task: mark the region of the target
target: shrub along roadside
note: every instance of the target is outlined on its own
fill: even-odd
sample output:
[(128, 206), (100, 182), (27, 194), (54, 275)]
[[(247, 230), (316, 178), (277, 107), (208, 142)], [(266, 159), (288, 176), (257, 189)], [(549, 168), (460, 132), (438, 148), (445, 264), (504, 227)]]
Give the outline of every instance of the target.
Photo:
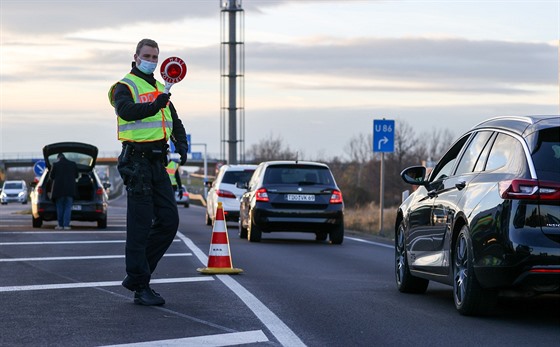
[(361, 205), (351, 207), (345, 207), (344, 214), (344, 222), (346, 230), (352, 230), (357, 232), (389, 239), (394, 239), (394, 229), (397, 207), (385, 208), (383, 216), (383, 227), (380, 231), (379, 219), (380, 221), (380, 215), (379, 205), (372, 203)]

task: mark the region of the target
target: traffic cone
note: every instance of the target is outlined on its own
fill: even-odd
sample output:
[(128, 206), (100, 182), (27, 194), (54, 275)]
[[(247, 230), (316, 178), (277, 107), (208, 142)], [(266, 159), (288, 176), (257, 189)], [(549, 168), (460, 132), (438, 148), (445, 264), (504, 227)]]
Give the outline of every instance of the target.
[(208, 266), (204, 268), (198, 268), (197, 271), (204, 274), (238, 274), (244, 271), (238, 268), (233, 268), (230, 253), (229, 241), (227, 232), (222, 203), (218, 201), (218, 205), (214, 222), (208, 260)]

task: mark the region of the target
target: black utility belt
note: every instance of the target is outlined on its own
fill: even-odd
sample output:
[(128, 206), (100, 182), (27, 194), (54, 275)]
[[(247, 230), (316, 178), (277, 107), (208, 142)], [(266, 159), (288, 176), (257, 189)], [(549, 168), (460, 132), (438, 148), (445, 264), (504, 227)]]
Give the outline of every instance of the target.
[(137, 150), (133, 148), (131, 152), (131, 156), (136, 157), (141, 157), (149, 159), (160, 159), (167, 156), (167, 152), (168, 151), (152, 149), (154, 150)]
[(123, 157), (126, 161), (129, 158), (143, 158), (148, 159), (154, 161), (159, 161), (166, 162), (168, 158), (168, 151), (167, 147), (157, 149), (151, 148), (141, 148), (141, 146), (128, 143), (124, 145), (124, 153)]

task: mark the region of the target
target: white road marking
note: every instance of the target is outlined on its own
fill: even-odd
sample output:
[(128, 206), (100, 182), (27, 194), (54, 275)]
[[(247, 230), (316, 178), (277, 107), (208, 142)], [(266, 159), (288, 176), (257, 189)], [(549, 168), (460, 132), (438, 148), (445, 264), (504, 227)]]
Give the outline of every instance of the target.
[[(283, 346), (306, 346), (293, 331), (270, 310), (251, 293), (242, 286), (229, 275), (217, 275), (218, 278), (247, 305), (248, 308), (252, 311)], [(178, 231), (177, 236), (181, 238), (203, 265), (207, 265), (208, 261), (208, 257), (188, 238)]]
[(370, 244), (387, 248), (389, 248), (393, 249), (394, 247), (394, 245), (390, 245), (376, 242), (365, 240), (359, 238), (349, 237), (345, 236), (345, 239), (350, 239), (359, 242)]
[[(10, 258), (0, 259), (0, 262), (9, 262), (30, 261), (42, 261), (65, 260), (80, 260), (103, 259), (113, 259), (124, 258), (126, 255), (105, 255), (103, 256), (82, 256), (60, 257), (49, 257), (27, 258)], [(171, 254), (165, 254), (164, 257), (192, 256), (192, 253), (173, 253)]]
[[(20, 286), (14, 286), (0, 287), (0, 292), (28, 291), (41, 290), (63, 289), (82, 288), (104, 287), (117, 286), (121, 286), (123, 281), (107, 281), (105, 282), (92, 282), (70, 283), (49, 284)], [(175, 278), (155, 279), (151, 279), (150, 283), (176, 283), (193, 282), (212, 281), (215, 279), (211, 277), (187, 277), (183, 278)]]
[(212, 335), (199, 336), (169, 340), (164, 340), (125, 344), (106, 346), (104, 347), (159, 347), (163, 346), (170, 347), (181, 347), (200, 346), (211, 347), (228, 346), (263, 342), (267, 342), (269, 341), (265, 334), (260, 330), (254, 330), (256, 331), (251, 331), (231, 333)]

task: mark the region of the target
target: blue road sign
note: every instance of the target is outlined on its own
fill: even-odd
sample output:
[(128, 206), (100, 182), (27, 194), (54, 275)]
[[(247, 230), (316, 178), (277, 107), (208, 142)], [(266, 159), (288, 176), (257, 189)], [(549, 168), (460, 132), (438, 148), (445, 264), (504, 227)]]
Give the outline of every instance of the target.
[(33, 169), (36, 176), (37, 177), (43, 176), (42, 175), (46, 167), (46, 164), (44, 160), (37, 160), (39, 161), (35, 162)]
[(395, 120), (384, 120), (374, 120), (373, 125), (373, 152), (394, 152), (394, 142)]
[(202, 152), (192, 152), (192, 159), (195, 160), (202, 160)]

